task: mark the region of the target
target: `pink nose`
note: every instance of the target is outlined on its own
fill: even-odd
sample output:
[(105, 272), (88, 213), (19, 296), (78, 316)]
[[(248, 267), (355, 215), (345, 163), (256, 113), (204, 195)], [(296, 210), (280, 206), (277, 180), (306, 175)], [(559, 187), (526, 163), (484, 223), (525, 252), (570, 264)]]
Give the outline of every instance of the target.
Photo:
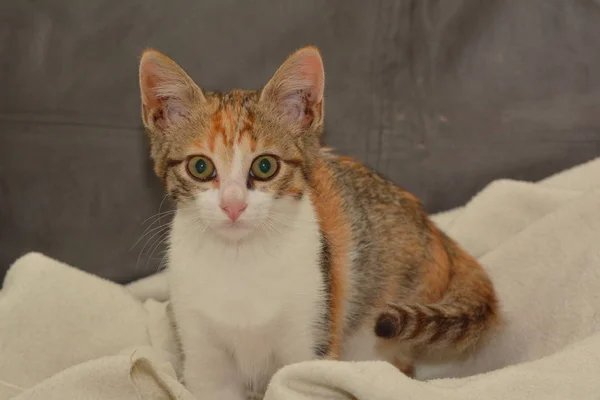
[(231, 221), (236, 221), (247, 207), (247, 204), (244, 202), (234, 202), (228, 203), (221, 204), (221, 208), (228, 216)]

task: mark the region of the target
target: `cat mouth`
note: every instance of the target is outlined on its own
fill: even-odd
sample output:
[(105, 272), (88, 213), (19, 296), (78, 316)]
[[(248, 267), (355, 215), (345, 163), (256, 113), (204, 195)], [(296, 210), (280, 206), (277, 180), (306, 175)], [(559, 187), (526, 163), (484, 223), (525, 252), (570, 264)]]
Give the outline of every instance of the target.
[(238, 220), (234, 222), (232, 221), (224, 221), (217, 227), (217, 231), (220, 236), (227, 240), (232, 240), (237, 241), (242, 239), (250, 235), (253, 231), (253, 227), (250, 223)]
[(251, 228), (251, 226), (248, 222), (242, 221), (231, 221), (227, 220), (229, 221), (225, 221), (221, 224), (220, 224), (223, 229), (236, 231), (237, 230), (246, 230)]

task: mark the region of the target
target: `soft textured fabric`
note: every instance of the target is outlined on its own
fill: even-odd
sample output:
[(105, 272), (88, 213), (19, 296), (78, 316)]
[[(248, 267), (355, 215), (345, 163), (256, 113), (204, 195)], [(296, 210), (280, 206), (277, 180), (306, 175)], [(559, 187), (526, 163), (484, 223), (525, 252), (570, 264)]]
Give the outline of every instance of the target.
[[(501, 399), (532, 400), (597, 399), (600, 389), (600, 267), (600, 158), (535, 184), (506, 180), (493, 182), (463, 207), (433, 217), (437, 223), (477, 256), (489, 272), (497, 288), (506, 320), (506, 326), (477, 353), (466, 359), (439, 364), (432, 361), (417, 369), (418, 380), (409, 379), (387, 363), (345, 363), (317, 361), (287, 366), (276, 374), (267, 392), (266, 400), (335, 399), (384, 400), (407, 399), (458, 400)], [(124, 287), (77, 270), (39, 254), (30, 254), (13, 263), (0, 294), (0, 400), (16, 395), (18, 399), (106, 398), (125, 399), (148, 398), (167, 399), (192, 397), (175, 379), (181, 368), (177, 344), (166, 309), (167, 292), (163, 274)]]
[(175, 372), (180, 366), (177, 344), (166, 309), (166, 304), (151, 300), (142, 303), (123, 286), (104, 280), (37, 253), (30, 253), (15, 262), (7, 275), (0, 292), (0, 391), (0, 399), (16, 398), (23, 399), (137, 399), (139, 393), (143, 399), (176, 399), (173, 393), (180, 394), (182, 400), (191, 397), (177, 381)]
[(29, 251), (38, 251), (113, 281), (128, 282), (156, 271), (162, 258), (160, 245), (154, 250), (152, 233), (132, 248), (149, 223), (141, 223), (158, 211), (164, 194), (160, 180), (153, 175), (141, 122), (137, 71), (140, 52), (152, 46), (172, 56), (203, 88), (210, 90), (240, 87), (259, 89), (292, 50), (309, 43), (322, 48), (326, 71), (326, 120), (325, 144), (368, 164), (422, 199), (431, 213), (461, 205), (495, 178), (535, 180), (600, 155), (600, 2), (596, 0), (327, 0), (215, 0), (211, 1), (179, 0), (175, 3), (162, 0), (0, 0), (0, 278), (13, 260)]

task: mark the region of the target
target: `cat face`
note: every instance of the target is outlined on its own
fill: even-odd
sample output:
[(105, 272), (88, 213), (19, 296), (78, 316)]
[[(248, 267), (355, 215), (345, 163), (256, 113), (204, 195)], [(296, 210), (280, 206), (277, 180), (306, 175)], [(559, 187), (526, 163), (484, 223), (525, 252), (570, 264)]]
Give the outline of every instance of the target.
[(311, 160), (318, 150), (323, 117), (323, 68), (319, 52), (313, 48), (304, 48), (290, 56), (261, 91), (246, 91), (236, 90), (226, 93), (204, 93), (179, 66), (165, 56), (153, 50), (144, 53), (140, 65), (140, 80), (143, 120), (150, 138), (155, 171), (163, 180), (168, 192), (178, 205), (179, 211), (204, 229), (226, 240), (239, 241), (251, 235), (274, 233), (294, 215), (300, 202), (307, 194)]

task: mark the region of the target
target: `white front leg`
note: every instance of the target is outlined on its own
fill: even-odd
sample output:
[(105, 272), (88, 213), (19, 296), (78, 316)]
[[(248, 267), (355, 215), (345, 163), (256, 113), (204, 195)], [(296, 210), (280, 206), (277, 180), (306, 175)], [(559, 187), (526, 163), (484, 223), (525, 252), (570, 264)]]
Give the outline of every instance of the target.
[[(309, 322), (302, 319), (299, 325), (297, 321), (290, 320), (285, 324), (288, 328), (279, 334), (279, 338), (277, 338), (277, 358), (281, 366), (317, 359), (315, 351), (316, 340), (316, 335)], [(296, 316), (299, 314), (292, 314)]]
[(198, 400), (245, 400), (245, 389), (233, 359), (223, 346), (210, 339), (208, 334), (197, 329), (191, 333), (180, 327), (181, 340), (185, 355), (183, 372), (184, 384)]

